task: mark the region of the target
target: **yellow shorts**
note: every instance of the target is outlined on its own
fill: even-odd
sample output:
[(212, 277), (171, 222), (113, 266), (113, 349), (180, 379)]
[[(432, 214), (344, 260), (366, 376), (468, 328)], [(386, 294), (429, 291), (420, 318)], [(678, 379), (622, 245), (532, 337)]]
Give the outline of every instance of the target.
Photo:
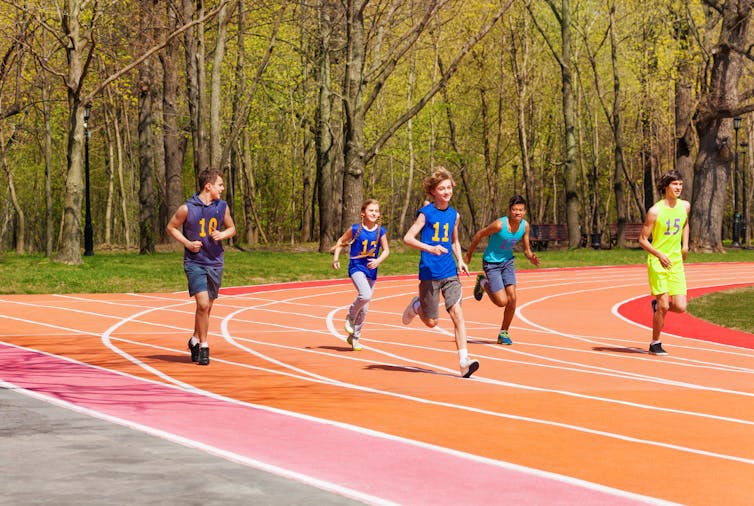
[(657, 295), (666, 293), (670, 296), (677, 295), (686, 295), (687, 289), (683, 261), (675, 262), (670, 269), (664, 269), (658, 261), (650, 261), (648, 264), (648, 277), (652, 295)]

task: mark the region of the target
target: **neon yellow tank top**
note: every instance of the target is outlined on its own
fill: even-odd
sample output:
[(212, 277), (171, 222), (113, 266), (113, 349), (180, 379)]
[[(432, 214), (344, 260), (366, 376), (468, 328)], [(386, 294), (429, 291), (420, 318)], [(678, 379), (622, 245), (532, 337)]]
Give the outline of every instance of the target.
[(652, 231), (652, 243), (653, 247), (668, 256), (673, 263), (682, 261), (682, 232), (688, 218), (684, 200), (677, 199), (675, 207), (670, 208), (663, 199), (655, 204), (659, 210), (658, 216), (654, 224)]

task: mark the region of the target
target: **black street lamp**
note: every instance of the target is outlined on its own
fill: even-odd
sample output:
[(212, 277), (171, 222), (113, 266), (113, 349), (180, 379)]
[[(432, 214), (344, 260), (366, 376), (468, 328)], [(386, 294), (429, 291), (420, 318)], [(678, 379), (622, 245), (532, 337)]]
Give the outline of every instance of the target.
[(739, 116), (732, 119), (735, 132), (735, 143), (734, 174), (734, 215), (733, 226), (732, 247), (740, 247), (739, 239), (740, 235), (740, 221), (741, 219), (739, 211), (738, 186), (738, 176), (739, 172), (738, 159), (738, 132), (740, 128), (742, 119)]
[(741, 239), (742, 239), (744, 248), (748, 247), (747, 227), (748, 215), (748, 195), (747, 190), (748, 168), (747, 162), (748, 142), (746, 141), (741, 141), (740, 145), (743, 149), (742, 152), (743, 156), (742, 187), (742, 218), (740, 228)]
[(91, 218), (90, 191), (90, 178), (89, 155), (89, 141), (90, 135), (88, 127), (88, 123), (91, 109), (91, 104), (86, 104), (84, 112), (85, 149), (85, 216), (84, 239), (84, 256), (93, 256), (93, 230)]

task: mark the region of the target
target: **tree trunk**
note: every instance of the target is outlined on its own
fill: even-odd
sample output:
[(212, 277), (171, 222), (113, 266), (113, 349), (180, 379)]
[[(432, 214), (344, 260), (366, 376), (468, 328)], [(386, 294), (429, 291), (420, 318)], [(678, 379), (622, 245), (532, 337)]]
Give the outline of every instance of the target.
[[(186, 146), (186, 139), (182, 134), (178, 124), (179, 112), (177, 104), (179, 95), (178, 66), (177, 66), (180, 44), (177, 38), (173, 38), (169, 42), (160, 56), (163, 70), (163, 135), (165, 175), (165, 195), (167, 216), (171, 217), (183, 202), (183, 164)], [(169, 30), (175, 30), (178, 26), (176, 14), (171, 4), (167, 2), (166, 7)]]
[(611, 57), (613, 76), (614, 93), (612, 115), (612, 125), (614, 145), (614, 157), (613, 190), (615, 200), (617, 223), (617, 245), (622, 248), (626, 247), (625, 226), (627, 219), (627, 211), (622, 183), (625, 169), (623, 150), (622, 114), (620, 79), (617, 52), (618, 54), (618, 44), (615, 32), (615, 6), (613, 2), (609, 9), (609, 22)]
[(572, 81), (571, 60), (572, 56), (571, 43), (571, 31), (570, 0), (561, 0), (561, 33), (562, 45), (561, 68), (563, 115), (565, 131), (565, 156), (564, 165), (565, 175), (566, 217), (568, 228), (568, 236), (569, 248), (577, 248), (581, 241), (581, 205), (578, 190), (579, 171), (576, 165), (577, 147), (575, 132), (574, 92)]
[(82, 263), (81, 250), (81, 207), (83, 195), (83, 180), (82, 176), (84, 141), (84, 105), (81, 101), (81, 87), (86, 76), (85, 54), (88, 42), (81, 34), (80, 16), (83, 0), (66, 0), (65, 5), (65, 12), (61, 21), (66, 44), (67, 66), (66, 82), (68, 105), (68, 121), (67, 166), (64, 199), (63, 225), (61, 246), (56, 259), (63, 263), (75, 265)]
[(316, 78), (318, 86), (318, 92), (315, 121), (316, 176), (318, 189), (319, 225), (319, 252), (327, 252), (335, 240), (334, 213), (335, 208), (333, 200), (334, 187), (333, 174), (333, 162), (332, 109), (330, 62), (330, 36), (333, 28), (327, 1), (320, 3), (318, 10), (318, 18), (319, 22)]
[(742, 56), (733, 48), (745, 48), (752, 9), (752, 0), (738, 0), (738, 2), (725, 2), (722, 9), (722, 22), (717, 45), (712, 54), (712, 66), (707, 88), (701, 97), (695, 119), (695, 125), (700, 141), (699, 151), (694, 168), (692, 207), (690, 217), (690, 248), (694, 251), (723, 251), (722, 238), (722, 228), (728, 175), (738, 147), (734, 145), (731, 118), (737, 114), (739, 105), (738, 86), (743, 68)]
[(52, 166), (52, 134), (50, 114), (49, 91), (49, 84), (45, 73), (42, 74), (42, 102), (44, 129), (44, 140), (45, 182), (45, 253), (48, 259), (52, 257), (53, 251), (55, 223), (53, 213), (52, 177), (51, 178)]
[(363, 99), (363, 71), (365, 63), (365, 44), (364, 11), (368, 0), (347, 0), (346, 5), (347, 55), (343, 91), (343, 109), (345, 117), (344, 134), (344, 158), (342, 219), (344, 223), (358, 223), (361, 203), (363, 199), (363, 179), (365, 167), (364, 158), (364, 141), (363, 134), (365, 113)]
[(227, 0), (222, 0), (218, 14), (218, 25), (216, 35), (216, 45), (213, 53), (210, 83), (209, 113), (210, 125), (210, 133), (209, 142), (211, 167), (217, 170), (222, 170), (221, 164), (222, 150), (222, 138), (220, 114), (222, 105), (221, 96), (222, 90), (221, 86), (222, 72), (222, 64), (224, 59), (227, 33), (227, 29), (229, 13), (228, 12)]
[[(205, 68), (204, 41), (203, 37), (204, 29), (204, 22), (186, 31), (184, 39), (186, 67), (187, 89), (187, 100), (189, 108), (190, 128), (192, 136), (192, 146), (195, 178), (202, 169), (210, 167), (205, 125), (206, 97), (206, 87), (204, 74)], [(198, 11), (198, 18), (202, 17), (203, 9), (202, 0), (183, 0), (183, 10), (184, 22), (189, 22)]]
[[(154, 79), (153, 60), (149, 57), (139, 67), (139, 98), (138, 102), (139, 110), (138, 132), (139, 140), (139, 160), (140, 250), (140, 254), (150, 254), (155, 252), (156, 225), (155, 214), (154, 181), (155, 149), (153, 129)], [(154, 6), (154, 0), (141, 0), (141, 34), (151, 43), (155, 11)]]

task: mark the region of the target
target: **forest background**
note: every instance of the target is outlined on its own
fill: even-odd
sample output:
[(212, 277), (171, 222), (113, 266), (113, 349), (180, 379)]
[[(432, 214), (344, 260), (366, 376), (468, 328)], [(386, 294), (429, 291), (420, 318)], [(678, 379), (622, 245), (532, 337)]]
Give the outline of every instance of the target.
[(749, 245), (754, 137), (751, 15), (753, 0), (621, 0), (311, 0), (307, 1), (195, 0), (0, 0), (0, 19), (6, 36), (0, 43), (0, 161), (7, 184), (0, 188), (0, 247), (22, 254), (40, 252), (61, 263), (78, 264), (95, 249), (124, 249), (150, 253), (168, 241), (163, 228), (176, 208), (196, 190), (196, 173), (205, 166), (222, 170), (239, 235), (233, 240), (240, 249), (267, 243), (316, 243), (322, 252), (358, 217), (363, 198), (378, 198), (392, 239), (402, 236), (424, 198), (421, 180), (440, 164), (454, 172), (463, 244), (478, 229), (505, 212), (511, 194), (526, 196), (530, 223), (567, 223), (569, 247), (579, 247), (583, 233), (607, 236), (609, 224), (617, 225), (619, 246), (625, 246), (624, 225), (640, 221), (656, 199), (655, 178), (674, 167), (684, 174), (684, 198), (691, 200), (691, 247), (695, 252), (721, 252), (731, 239)]

